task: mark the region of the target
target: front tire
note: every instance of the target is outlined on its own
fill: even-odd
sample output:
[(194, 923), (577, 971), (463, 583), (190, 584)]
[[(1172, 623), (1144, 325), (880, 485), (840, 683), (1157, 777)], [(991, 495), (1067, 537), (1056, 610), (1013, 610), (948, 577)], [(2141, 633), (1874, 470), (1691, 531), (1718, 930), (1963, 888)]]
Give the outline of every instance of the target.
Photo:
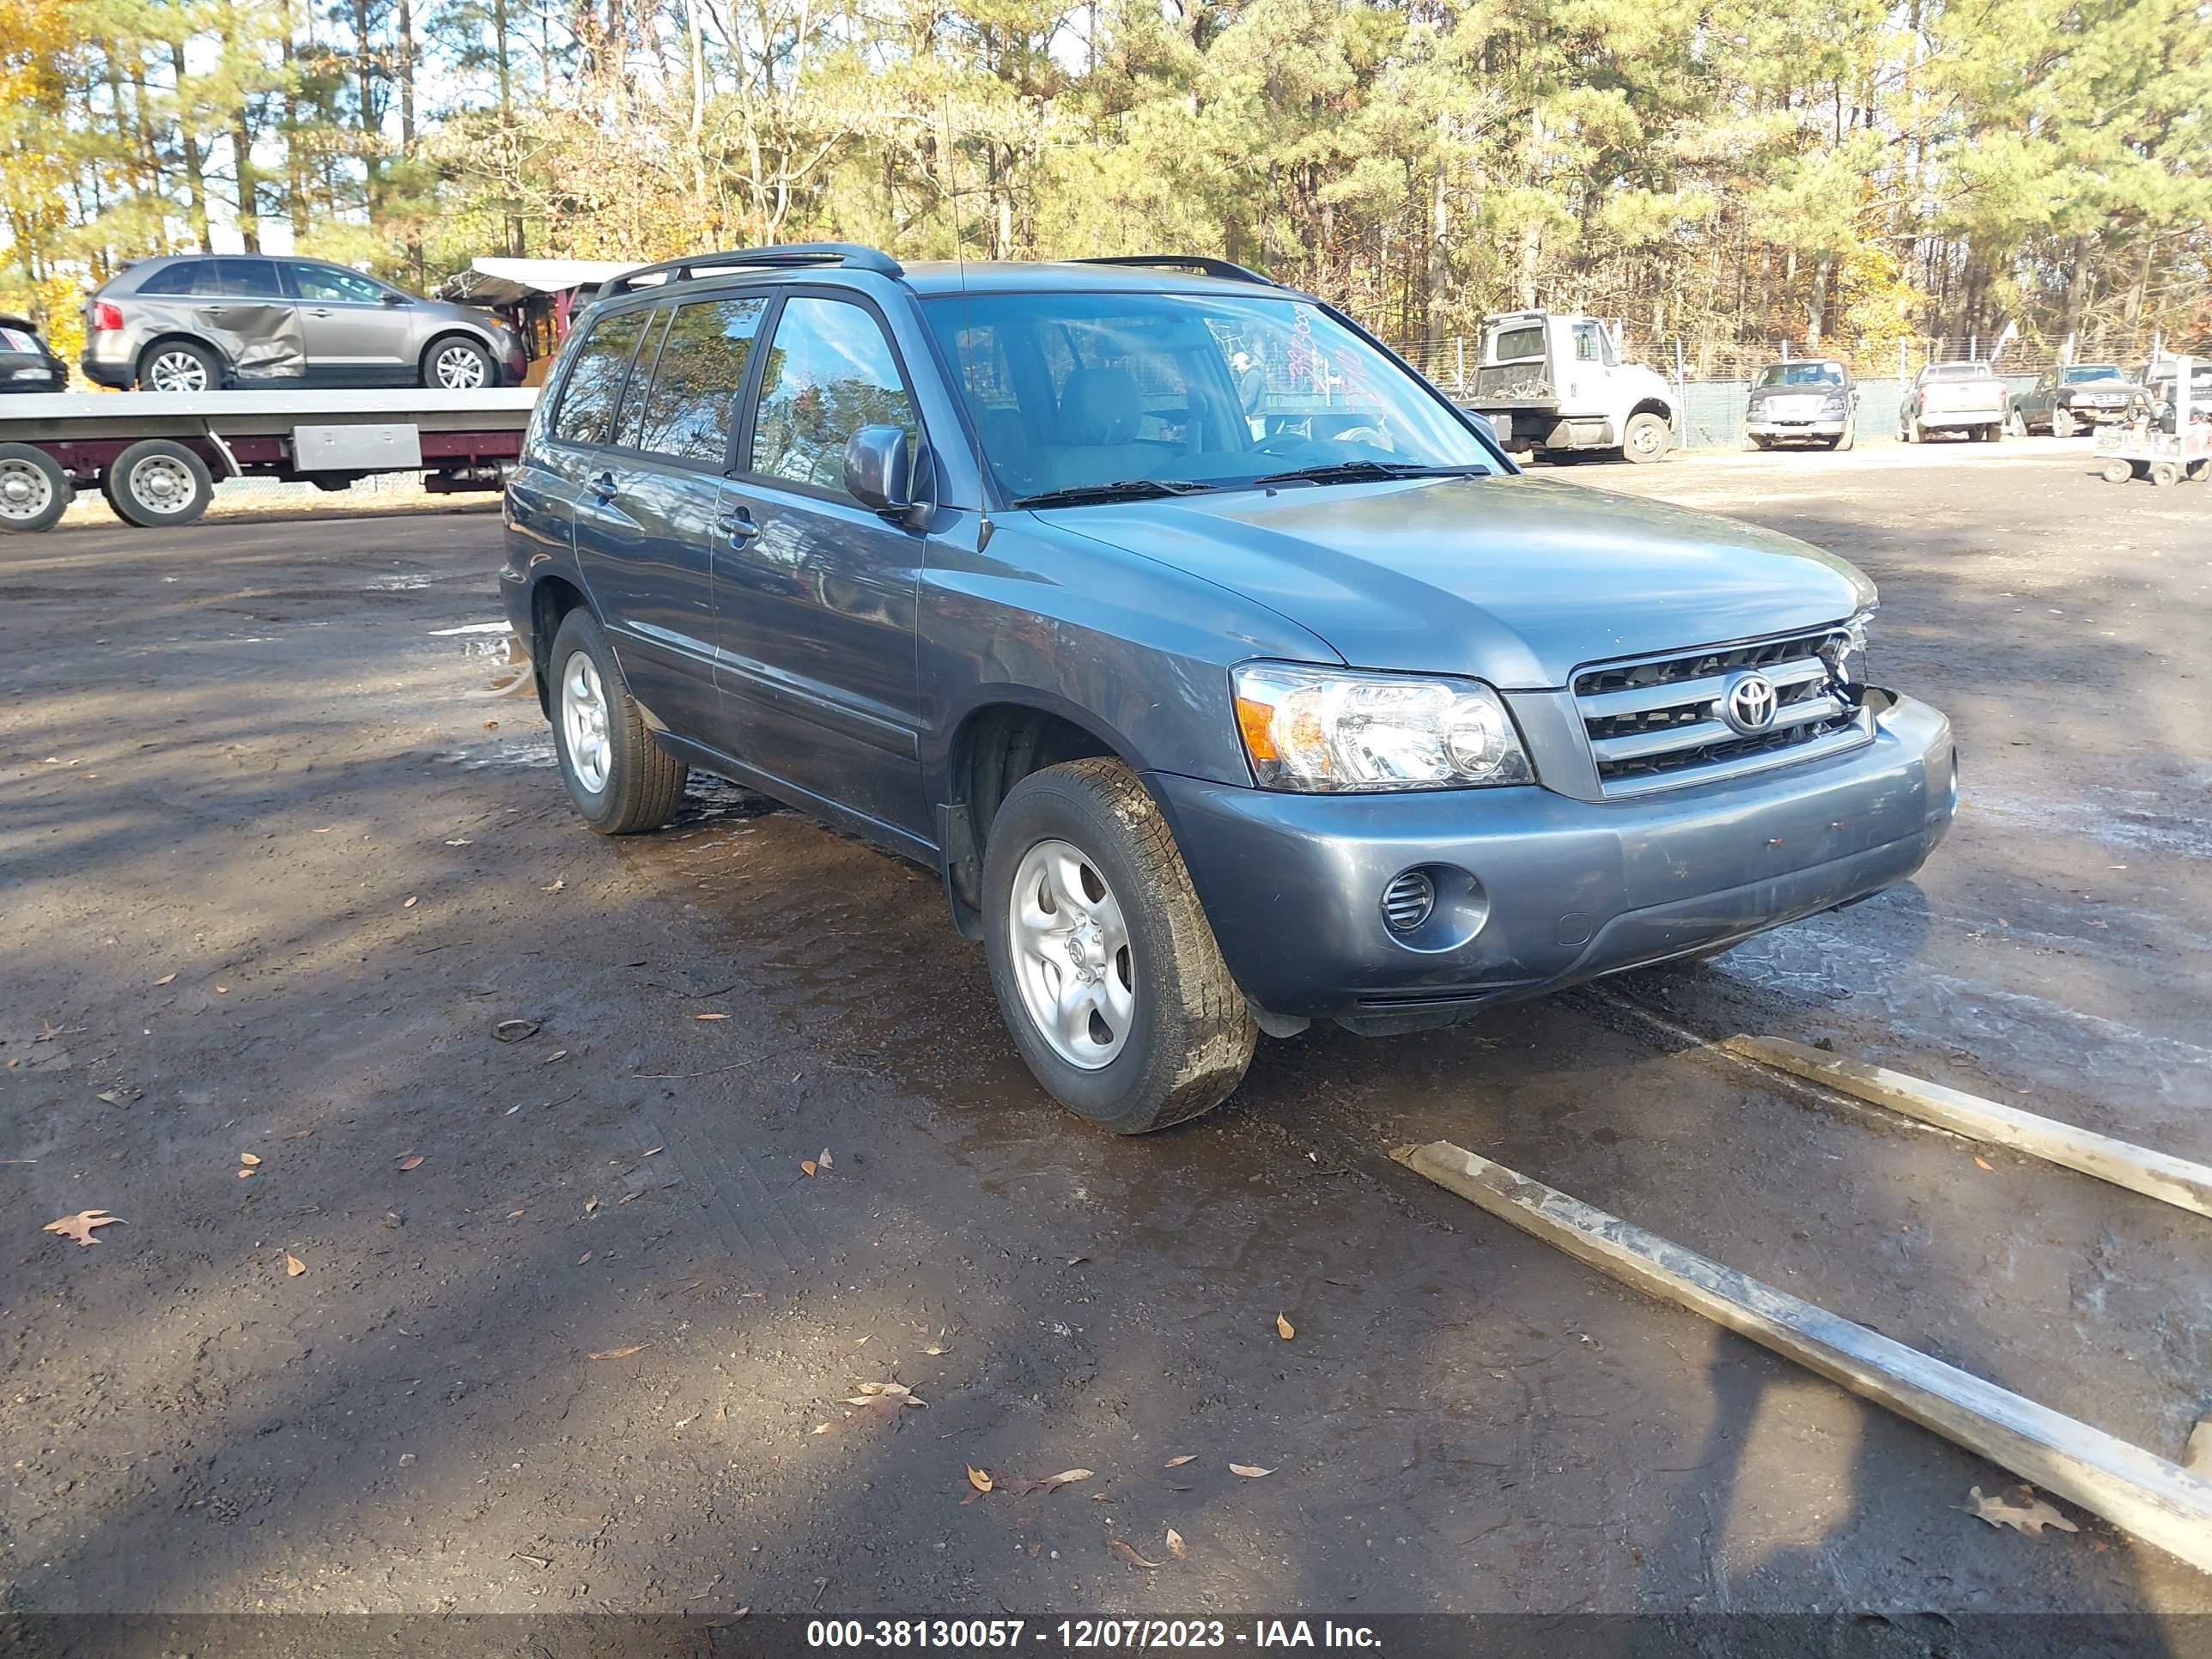
[(1841, 433), (1829, 446), (1832, 452), (1849, 452), (1854, 448), (1856, 441), (1855, 419), (1847, 419)]
[(2075, 422), (2069, 411), (2063, 409), (2054, 409), (2051, 419), (2051, 431), (2053, 437), (2058, 439), (2069, 439), (2075, 434)]
[(607, 836), (633, 834), (659, 828), (674, 815), (688, 782), (687, 765), (660, 746), (646, 724), (641, 708), (631, 695), (603, 633), (589, 612), (579, 605), (562, 617), (546, 666), (556, 748), (564, 787), (576, 811), (593, 830)]
[(33, 532), (48, 530), (61, 518), (73, 499), (73, 487), (67, 472), (46, 453), (28, 444), (0, 444), (0, 532)]
[(422, 360), (420, 379), (423, 387), (456, 392), (481, 390), (497, 386), (495, 367), (489, 353), (474, 341), (459, 337), (448, 337), (434, 342)]
[(1224, 962), (1168, 826), (1144, 786), (1118, 761), (1090, 757), (1033, 772), (1009, 793), (990, 825), (983, 872), (985, 934), (992, 983), (1016, 1046), (1039, 1083), (1065, 1106), (1097, 1126), (1124, 1135), (1146, 1133), (1200, 1115), (1226, 1098), (1244, 1076), (1258, 1030)]
[(204, 514), (212, 499), (213, 480), (206, 464), (186, 446), (169, 440), (152, 439), (134, 443), (123, 451), (101, 475), (101, 490), (111, 507), (125, 521), (142, 528), (163, 528), (192, 523)]
[(1645, 412), (1631, 416), (1624, 429), (1622, 454), (1625, 459), (1636, 464), (1650, 464), (1663, 459), (1668, 450), (1671, 434), (1668, 422), (1657, 415)]

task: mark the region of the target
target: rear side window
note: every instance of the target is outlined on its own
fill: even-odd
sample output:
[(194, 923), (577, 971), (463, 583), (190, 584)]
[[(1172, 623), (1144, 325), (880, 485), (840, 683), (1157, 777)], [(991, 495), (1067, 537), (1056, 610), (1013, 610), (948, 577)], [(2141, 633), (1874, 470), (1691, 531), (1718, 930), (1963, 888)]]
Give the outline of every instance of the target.
[(38, 343), (28, 335), (11, 328), (0, 325), (0, 349), (18, 353), (41, 355)]
[(761, 386), (751, 450), (752, 471), (842, 495), (843, 452), (849, 437), (866, 425), (896, 425), (915, 434), (916, 424), (887, 341), (872, 315), (855, 304), (810, 296), (788, 299), (779, 319)]
[[(188, 295), (197, 292), (217, 293), (212, 259), (182, 262), (171, 265), (152, 274), (137, 285), (136, 292), (144, 295), (171, 296)], [(204, 274), (209, 285), (204, 289), (197, 289), (197, 282)]]
[(752, 344), (767, 303), (762, 297), (683, 304), (676, 309), (643, 409), (636, 447), (676, 459), (726, 465), (733, 402), (742, 387)]
[(614, 447), (639, 448), (645, 399), (666, 333), (670, 313), (665, 307), (652, 312), (608, 440)]
[[(274, 259), (248, 257), (245, 258), (220, 258), (214, 261), (221, 294), (227, 297), (281, 299), (285, 297)], [(207, 292), (204, 287), (197, 287), (195, 292)]]
[(641, 331), (650, 313), (635, 310), (601, 321), (592, 326), (568, 377), (553, 427), (556, 438), (569, 442), (598, 443), (620, 396)]
[(1541, 358), (1544, 355), (1544, 331), (1540, 325), (1501, 331), (1494, 338), (1492, 361), (1501, 363)]

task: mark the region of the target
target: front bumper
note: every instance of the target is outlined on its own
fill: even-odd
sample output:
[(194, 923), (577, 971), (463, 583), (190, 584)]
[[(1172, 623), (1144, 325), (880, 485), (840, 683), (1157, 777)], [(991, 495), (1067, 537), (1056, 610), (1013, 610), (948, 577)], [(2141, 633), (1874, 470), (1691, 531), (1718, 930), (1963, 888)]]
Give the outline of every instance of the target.
[(1747, 417), (1746, 430), (1752, 436), (1778, 440), (1841, 437), (1849, 422), (1845, 415), (1804, 419), (1772, 419), (1753, 413)]
[[(1874, 742), (1832, 759), (1625, 802), (1584, 802), (1539, 787), (1328, 797), (1269, 792), (1159, 773), (1146, 778), (1166, 812), (1231, 973), (1254, 1003), (1273, 1014), (1333, 1018), (1376, 1031), (1448, 1022), (1484, 1006), (1715, 946), (1876, 893), (1911, 876), (1943, 836), (1955, 805), (1954, 743), (1948, 720), (1929, 706), (1900, 698), (1877, 716)], [(1449, 925), (1414, 949), (1384, 926), (1380, 895), (1395, 876), (1413, 867), (1464, 872), (1474, 882), (1439, 910)]]

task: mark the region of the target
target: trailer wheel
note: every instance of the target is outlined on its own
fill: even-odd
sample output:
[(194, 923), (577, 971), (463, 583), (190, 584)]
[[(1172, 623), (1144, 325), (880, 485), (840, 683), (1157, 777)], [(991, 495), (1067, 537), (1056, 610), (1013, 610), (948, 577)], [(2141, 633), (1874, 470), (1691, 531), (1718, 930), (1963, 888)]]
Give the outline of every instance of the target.
[(1624, 430), (1622, 454), (1631, 463), (1646, 464), (1660, 460), (1668, 453), (1671, 434), (1668, 423), (1662, 417), (1647, 411), (1631, 416)]
[(2124, 483), (2130, 482), (2133, 476), (2133, 468), (2127, 460), (2115, 459), (2104, 464), (2100, 475), (2104, 481), (2112, 483)]
[(2150, 483), (2156, 487), (2164, 488), (2172, 487), (2180, 480), (2181, 470), (2177, 465), (2168, 462), (2160, 462), (2152, 465), (2148, 475)]
[(30, 445), (0, 443), (0, 532), (30, 532), (47, 530), (63, 515), (73, 499), (73, 488), (66, 472), (49, 455)]
[(134, 526), (152, 528), (191, 523), (204, 514), (212, 497), (213, 481), (207, 465), (186, 446), (167, 440), (144, 440), (128, 447), (106, 471), (101, 479), (102, 492), (118, 516)]

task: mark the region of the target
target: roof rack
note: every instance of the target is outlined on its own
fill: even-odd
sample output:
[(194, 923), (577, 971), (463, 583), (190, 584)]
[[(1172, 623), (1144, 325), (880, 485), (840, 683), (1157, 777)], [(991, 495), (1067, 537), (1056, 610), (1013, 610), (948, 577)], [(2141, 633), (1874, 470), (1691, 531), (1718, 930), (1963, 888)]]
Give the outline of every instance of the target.
[(715, 272), (746, 270), (833, 266), (866, 270), (896, 279), (903, 275), (903, 267), (879, 250), (857, 244), (830, 242), (799, 244), (689, 255), (624, 272), (601, 283), (596, 298), (604, 301), (645, 287), (682, 282)]
[(1185, 270), (1216, 278), (1280, 287), (1273, 278), (1247, 266), (1206, 256), (1164, 254), (1127, 256), (1101, 256), (1072, 261), (1114, 266)]

